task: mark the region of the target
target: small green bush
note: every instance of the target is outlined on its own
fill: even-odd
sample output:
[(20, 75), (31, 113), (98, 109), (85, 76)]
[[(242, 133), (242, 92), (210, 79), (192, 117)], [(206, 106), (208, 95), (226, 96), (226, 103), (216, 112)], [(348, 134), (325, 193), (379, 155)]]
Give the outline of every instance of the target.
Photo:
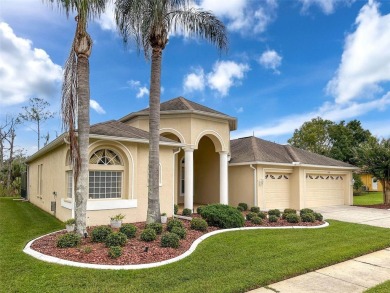
[(95, 228), (94, 228), (91, 233), (91, 238), (92, 242), (105, 242), (106, 239), (109, 234), (112, 233), (112, 229), (110, 227), (106, 226), (99, 226)]
[(274, 215), (270, 215), (268, 219), (270, 223), (271, 222), (277, 222), (279, 218), (278, 217)]
[(125, 245), (127, 241), (127, 237), (124, 233), (120, 232), (114, 232), (110, 234), (106, 237), (105, 243), (107, 247), (116, 246), (123, 246)]
[[(179, 241), (180, 239), (178, 235), (174, 233), (168, 232), (166, 233), (164, 233), (161, 238), (161, 246), (164, 247), (178, 248), (180, 244)], [(178, 228), (177, 226), (176, 228)]]
[(157, 237), (157, 235), (154, 229), (148, 228), (146, 229), (144, 229), (140, 236), (141, 241), (150, 242), (156, 239)]
[(241, 206), (243, 208), (243, 212), (244, 211), (248, 210), (248, 205), (245, 203), (239, 203), (238, 206)]
[(201, 231), (206, 231), (208, 227), (208, 226), (207, 222), (203, 219), (197, 218), (193, 218), (191, 221), (191, 229)]
[(203, 209), (204, 206), (199, 206), (196, 210), (198, 215), (199, 214), (200, 214), (202, 209)]
[(57, 240), (57, 247), (62, 248), (76, 247), (77, 246), (81, 243), (81, 237), (79, 234), (73, 233), (66, 233), (66, 234), (59, 236)]
[(256, 216), (252, 218), (251, 221), (253, 224), (262, 224), (263, 221), (260, 217)]
[(252, 219), (253, 218), (257, 216), (258, 216), (258, 214), (254, 212), (249, 212), (246, 216), (246, 220), (251, 221)]
[(174, 214), (177, 215), (178, 213), (179, 208), (177, 204), (175, 204), (174, 207)]
[(175, 226), (175, 227), (172, 228), (171, 233), (173, 233), (177, 234), (180, 238), (181, 239), (185, 239), (187, 234), (186, 230), (183, 228)]
[(237, 206), (237, 210), (240, 210), (238, 211), (243, 212), (244, 210), (245, 209), (241, 206)]
[(314, 214), (312, 213), (305, 213), (301, 215), (301, 218), (302, 222), (315, 222), (316, 219)]
[(90, 246), (86, 246), (82, 248), (82, 251), (87, 254), (88, 254), (92, 252), (92, 247)]
[(323, 215), (319, 213), (314, 213), (315, 219), (318, 221), (323, 221)]
[(167, 222), (167, 230), (169, 231), (173, 230), (171, 229), (176, 226), (177, 227), (183, 228), (184, 227), (182, 222), (180, 220), (176, 219), (172, 219)]
[(286, 221), (290, 223), (299, 223), (300, 221), (300, 217), (296, 214), (290, 213), (292, 214), (288, 214), (286, 217)]
[(250, 211), (255, 213), (259, 213), (260, 212), (260, 208), (256, 206), (252, 207), (251, 207)]
[(303, 214), (310, 213), (314, 213), (314, 211), (313, 210), (308, 208), (303, 208), (305, 209), (300, 210), (300, 216), (302, 217)]
[(257, 216), (263, 219), (264, 219), (268, 216), (265, 215), (267, 214), (263, 212), (259, 212), (258, 214), (257, 212)]
[(110, 248), (109, 246), (108, 255), (109, 257), (115, 259), (121, 256), (122, 254), (122, 250), (121, 246), (111, 246)]
[(155, 230), (156, 234), (161, 234), (163, 229), (163, 225), (160, 223), (151, 223), (147, 224), (145, 228), (149, 228)]
[(192, 210), (187, 208), (184, 208), (182, 214), (184, 216), (191, 216), (192, 212)]
[(127, 238), (134, 238), (136, 234), (137, 228), (137, 227), (131, 224), (124, 224), (120, 227), (119, 231), (127, 236)]
[(208, 225), (215, 226), (221, 228), (232, 228), (241, 227), (245, 224), (245, 220), (242, 213), (235, 208), (231, 206), (220, 204), (214, 204), (206, 206), (202, 209), (201, 214), (202, 218), (207, 221)]
[(283, 211), (283, 214), (294, 213), (296, 213), (296, 210), (295, 209), (287, 208)]
[(279, 209), (273, 209), (268, 211), (268, 215), (274, 215), (278, 217), (280, 217), (281, 213)]

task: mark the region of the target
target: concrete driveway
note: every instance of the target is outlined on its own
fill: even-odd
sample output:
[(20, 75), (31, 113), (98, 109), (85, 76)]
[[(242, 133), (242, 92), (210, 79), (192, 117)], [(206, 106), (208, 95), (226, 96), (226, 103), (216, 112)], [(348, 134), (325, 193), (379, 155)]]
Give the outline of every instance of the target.
[(341, 206), (334, 206), (314, 208), (312, 209), (321, 213), (324, 217), (324, 219), (331, 219), (354, 223), (370, 225), (379, 227), (390, 228), (390, 210), (369, 208), (362, 207), (350, 206), (343, 205)]

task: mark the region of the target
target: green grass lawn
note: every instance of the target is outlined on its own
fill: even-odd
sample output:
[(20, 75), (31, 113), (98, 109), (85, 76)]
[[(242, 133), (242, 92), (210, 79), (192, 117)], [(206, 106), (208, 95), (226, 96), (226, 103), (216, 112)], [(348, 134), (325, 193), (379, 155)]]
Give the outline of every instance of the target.
[(389, 293), (390, 291), (390, 280), (388, 281), (387, 281), (370, 289), (365, 291), (365, 293)]
[(353, 197), (353, 204), (356, 205), (367, 205), (382, 204), (383, 202), (383, 193), (381, 192), (371, 192), (367, 193), (363, 193), (362, 195), (358, 195)]
[(22, 249), (28, 241), (40, 235), (62, 228), (61, 222), (27, 202), (14, 201), (8, 198), (0, 198), (0, 292), (151, 292), (244, 292), (251, 289), (267, 285), (290, 277), (308, 272), (390, 246), (390, 229), (334, 221), (330, 221), (330, 227), (320, 229), (262, 230), (240, 231), (220, 234), (209, 238), (200, 244), (195, 252), (186, 259), (163, 267), (133, 271), (120, 271), (85, 269), (65, 266), (42, 262), (23, 253)]

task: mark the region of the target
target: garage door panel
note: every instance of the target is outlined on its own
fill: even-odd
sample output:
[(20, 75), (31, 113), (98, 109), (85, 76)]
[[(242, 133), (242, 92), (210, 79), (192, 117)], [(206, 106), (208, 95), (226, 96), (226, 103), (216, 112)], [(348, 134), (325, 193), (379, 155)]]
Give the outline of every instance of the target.
[(308, 207), (331, 206), (332, 205), (344, 205), (345, 185), (346, 183), (345, 176), (337, 175), (324, 175), (308, 174), (306, 177), (306, 201), (305, 206)]
[(267, 173), (265, 177), (265, 189), (264, 187), (265, 197), (266, 209), (273, 209), (277, 208), (282, 209), (289, 207), (290, 203), (290, 174), (274, 173)]

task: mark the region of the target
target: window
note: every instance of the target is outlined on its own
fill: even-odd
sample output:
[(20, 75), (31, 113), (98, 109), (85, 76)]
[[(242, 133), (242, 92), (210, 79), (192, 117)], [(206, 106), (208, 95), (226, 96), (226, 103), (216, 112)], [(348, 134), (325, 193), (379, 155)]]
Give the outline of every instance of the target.
[(89, 164), (90, 164), (89, 179), (89, 199), (97, 199), (122, 198), (122, 189), (123, 165), (121, 159), (117, 153), (109, 149), (101, 149), (94, 152), (90, 157)]
[(73, 196), (73, 171), (68, 171), (66, 172), (67, 186), (67, 196), (68, 198), (72, 198)]

